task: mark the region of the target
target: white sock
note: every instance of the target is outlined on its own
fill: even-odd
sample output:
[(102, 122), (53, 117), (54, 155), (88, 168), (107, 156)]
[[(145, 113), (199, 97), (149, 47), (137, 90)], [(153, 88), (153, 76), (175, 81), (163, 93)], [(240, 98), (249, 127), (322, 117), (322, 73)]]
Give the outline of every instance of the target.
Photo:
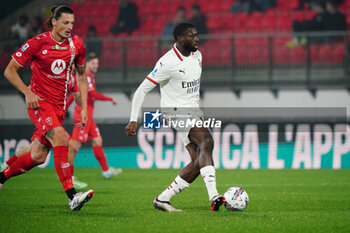
[(178, 175), (175, 179), (169, 186), (169, 187), (164, 190), (158, 197), (159, 200), (164, 201), (169, 201), (172, 197), (176, 195), (185, 189), (189, 187), (190, 184), (186, 181), (184, 180)]
[(218, 192), (216, 188), (216, 183), (215, 170), (214, 166), (208, 165), (210, 166), (206, 166), (200, 169), (200, 172), (206, 185), (207, 191), (208, 191), (209, 201), (211, 201), (214, 196), (218, 195)]

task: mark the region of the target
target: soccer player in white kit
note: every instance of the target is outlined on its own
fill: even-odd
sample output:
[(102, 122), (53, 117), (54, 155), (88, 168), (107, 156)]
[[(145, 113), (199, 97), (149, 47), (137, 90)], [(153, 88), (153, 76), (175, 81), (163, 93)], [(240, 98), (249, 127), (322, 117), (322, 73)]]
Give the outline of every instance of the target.
[[(183, 108), (199, 109), (199, 90), (202, 67), (202, 56), (198, 49), (198, 33), (196, 29), (192, 24), (186, 23), (182, 23), (175, 27), (173, 34), (176, 43), (172, 49), (159, 59), (154, 69), (140, 85), (134, 94), (130, 121), (126, 128), (126, 135), (136, 135), (137, 123), (137, 119), (143, 103), (145, 95), (158, 85), (160, 85), (161, 99), (161, 107), (175, 110)], [(186, 148), (191, 156), (191, 162), (184, 168), (180, 172), (173, 182), (159, 195), (154, 199), (153, 204), (154, 208), (165, 211), (182, 211), (173, 207), (170, 203), (171, 198), (185, 189), (201, 174), (205, 182), (209, 197), (211, 211), (217, 211), (223, 202), (223, 196), (218, 193), (216, 186), (215, 168), (212, 157), (212, 153), (214, 142), (211, 134), (207, 128), (195, 126), (186, 130), (179, 130)]]

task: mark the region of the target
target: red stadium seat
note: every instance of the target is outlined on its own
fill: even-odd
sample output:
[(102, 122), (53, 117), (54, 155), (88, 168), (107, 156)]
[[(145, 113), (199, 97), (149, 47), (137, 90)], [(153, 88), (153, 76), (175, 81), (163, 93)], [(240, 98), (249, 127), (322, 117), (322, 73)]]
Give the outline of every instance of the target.
[(240, 65), (245, 65), (250, 64), (250, 58), (248, 54), (246, 49), (244, 48), (239, 48), (235, 50), (235, 64)]
[(276, 20), (276, 27), (279, 32), (287, 32), (291, 31), (292, 24), (290, 16), (287, 14), (281, 14)]
[(262, 27), (264, 31), (269, 32), (274, 32), (276, 27), (276, 17), (274, 12), (272, 13), (266, 13), (263, 18), (261, 22), (261, 27)]
[(334, 62), (339, 63), (343, 62), (346, 51), (346, 49), (344, 45), (345, 44), (336, 44), (334, 50), (333, 48), (332, 53), (334, 57)]
[(210, 13), (220, 13), (222, 12), (221, 5), (214, 1), (210, 1), (207, 7), (207, 12)]
[(236, 29), (236, 27), (237, 25), (235, 21), (236, 21), (236, 15), (234, 14), (228, 14), (223, 20), (225, 24), (226, 28), (230, 29), (231, 31), (232, 29), (232, 34)]
[(223, 27), (224, 26), (223, 24), (223, 20), (221, 16), (222, 15), (214, 15), (216, 16), (212, 16), (208, 18), (208, 20), (207, 25), (210, 32), (213, 33), (220, 31)]
[(317, 12), (313, 11), (307, 11), (306, 15), (306, 19), (308, 20), (312, 20), (317, 14)]
[(235, 20), (236, 26), (236, 31), (240, 32), (247, 31), (248, 29), (247, 24), (249, 16), (247, 13), (243, 12), (238, 14), (237, 13), (236, 22)]
[(290, 49), (284, 46), (280, 47), (275, 47), (274, 46), (272, 55), (273, 57), (273, 63), (276, 64), (286, 64), (290, 63)]
[(334, 57), (333, 59), (332, 52), (333, 48), (329, 45), (321, 45), (319, 49), (320, 62), (325, 63), (333, 63)]
[(304, 21), (304, 12), (302, 11), (295, 11), (292, 13), (292, 17), (291, 20), (294, 21), (300, 21), (298, 22)]
[(318, 45), (311, 45), (310, 48), (310, 52), (311, 62), (314, 63), (318, 63), (320, 62), (320, 58)]
[(262, 20), (263, 16), (261, 12), (255, 12), (253, 13), (252, 13), (248, 19), (247, 25), (248, 29), (255, 31), (258, 30), (262, 30)]
[(306, 49), (304, 47), (300, 46), (291, 49), (290, 54), (290, 62), (296, 64), (304, 64), (306, 61)]

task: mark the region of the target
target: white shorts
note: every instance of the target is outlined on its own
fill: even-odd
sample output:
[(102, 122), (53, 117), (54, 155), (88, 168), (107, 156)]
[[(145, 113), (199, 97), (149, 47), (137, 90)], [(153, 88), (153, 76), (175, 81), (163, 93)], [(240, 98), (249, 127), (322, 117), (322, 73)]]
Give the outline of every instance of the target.
[(188, 139), (188, 135), (191, 129), (196, 126), (196, 122), (205, 120), (203, 118), (203, 112), (198, 108), (163, 108), (162, 110), (162, 114), (163, 118), (167, 121), (168, 125), (168, 126), (173, 128), (181, 135), (183, 143), (186, 146), (192, 142)]

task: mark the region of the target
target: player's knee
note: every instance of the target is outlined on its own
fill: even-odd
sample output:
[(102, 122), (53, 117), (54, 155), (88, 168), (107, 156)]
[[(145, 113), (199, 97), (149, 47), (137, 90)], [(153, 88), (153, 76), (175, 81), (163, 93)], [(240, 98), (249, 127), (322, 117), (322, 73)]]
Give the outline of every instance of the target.
[(200, 149), (203, 150), (208, 151), (212, 151), (214, 146), (214, 142), (212, 137), (207, 137), (201, 142)]
[(74, 152), (75, 153), (80, 149), (81, 145), (79, 142), (74, 140), (70, 140), (69, 142), (69, 146)]
[(94, 138), (92, 141), (92, 146), (102, 146), (103, 142), (102, 138), (100, 137), (98, 138)]
[(68, 145), (69, 138), (66, 132), (63, 128), (59, 127), (61, 128), (56, 128), (55, 130), (53, 139), (55, 143), (53, 144), (60, 145), (65, 145), (69, 146)]
[(38, 152), (34, 154), (32, 152), (32, 158), (33, 162), (34, 162), (38, 165), (43, 164), (46, 160), (46, 156), (47, 154), (43, 152)]

